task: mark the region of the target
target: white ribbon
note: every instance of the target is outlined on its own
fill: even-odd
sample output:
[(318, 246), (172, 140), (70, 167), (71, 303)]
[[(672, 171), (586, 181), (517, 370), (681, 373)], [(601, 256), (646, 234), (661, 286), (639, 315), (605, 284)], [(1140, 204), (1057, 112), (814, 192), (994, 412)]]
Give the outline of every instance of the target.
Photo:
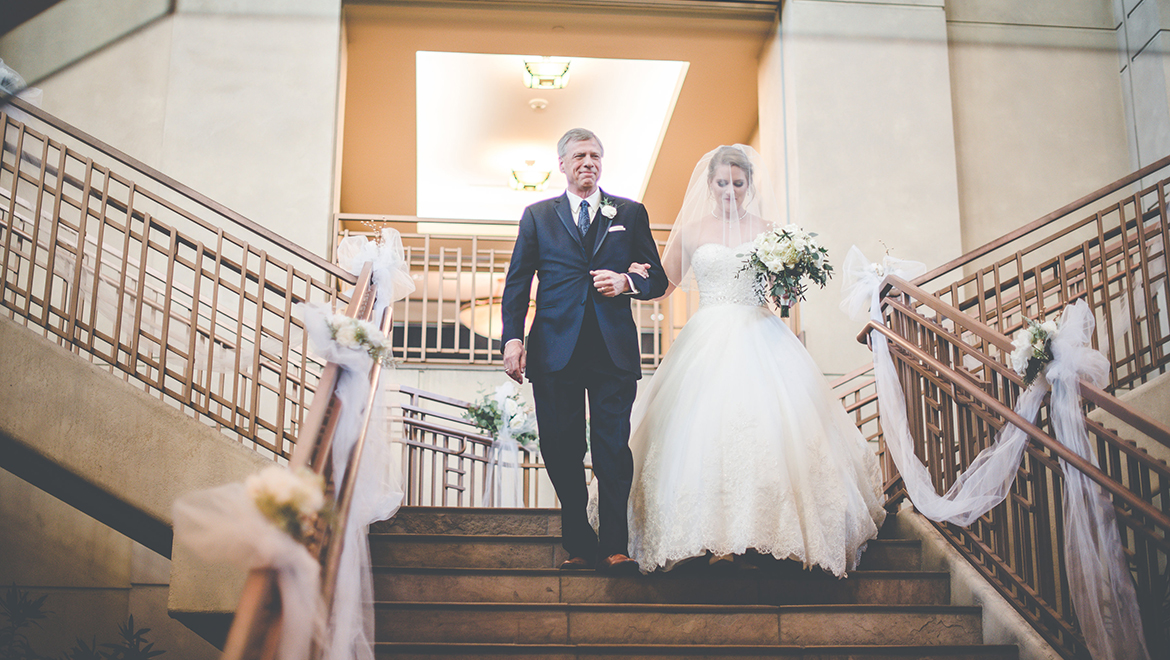
[[(333, 602), (325, 660), (374, 660), (374, 597), (367, 536), (369, 524), (394, 516), (404, 499), (400, 471), (395, 463), (385, 431), (384, 407), (381, 387), (375, 397), (349, 512)], [(320, 358), (337, 364), (341, 369), (335, 394), (341, 406), (332, 446), (333, 482), (340, 489), (349, 460), (360, 434), (370, 393), (369, 379), (373, 361), (366, 351), (342, 346), (332, 339), (328, 324), (332, 309), (322, 305), (303, 305), (304, 323), (314, 350)], [(371, 278), (375, 291), (373, 319), (378, 322), (389, 305), (414, 291), (414, 284), (404, 259), (401, 239), (396, 229), (383, 229), (380, 243), (359, 237), (346, 238), (338, 247), (339, 264), (351, 273), (359, 274), (366, 262), (372, 263)]]
[(308, 660), (311, 640), (322, 638), (324, 631), (324, 610), (319, 587), (319, 564), (304, 546), (266, 519), (257, 509), (240, 482), (182, 495), (173, 505), (175, 542), (183, 544), (202, 560), (232, 564), (244, 569), (269, 568), (276, 571), (283, 620), (277, 656), (279, 660)]
[[(1062, 461), (1065, 483), (1065, 555), (1073, 604), (1093, 660), (1148, 660), (1136, 596), (1121, 547), (1112, 505), (1092, 480)], [(870, 335), (879, 405), (887, 450), (903, 479), (909, 498), (917, 510), (931, 520), (967, 526), (1005, 499), (1015, 478), (1029, 438), (1025, 432), (1012, 424), (1004, 424), (992, 445), (983, 450), (943, 496), (938, 495), (926, 466), (914, 455), (902, 388), (884, 335), (875, 330)], [(1098, 383), (1108, 371), (1108, 361), (1088, 346), (1095, 320), (1083, 300), (1066, 308), (1053, 347), (1054, 360), (1045, 371), (1019, 398), (1014, 412), (1030, 422), (1035, 419), (1051, 381), (1054, 392), (1049, 410), (1058, 440), (1096, 466), (1088, 440), (1079, 395), (1080, 378)], [(842, 309), (856, 319), (868, 298), (871, 321), (882, 323), (879, 286), (886, 273), (910, 280), (926, 270), (921, 263), (895, 260), (887, 256), (879, 272), (854, 245), (848, 254), (843, 267), (845, 284)]]
[(492, 444), (488, 451), (488, 461), (485, 473), (484, 491), (481, 501), (484, 507), (505, 507), (518, 508), (523, 507), (522, 473), (519, 444), (513, 435), (524, 432), (525, 428), (513, 428), (512, 421), (515, 411), (508, 410), (508, 403), (517, 391), (515, 384), (509, 381), (495, 389), (494, 399), (501, 414), (500, 424)]

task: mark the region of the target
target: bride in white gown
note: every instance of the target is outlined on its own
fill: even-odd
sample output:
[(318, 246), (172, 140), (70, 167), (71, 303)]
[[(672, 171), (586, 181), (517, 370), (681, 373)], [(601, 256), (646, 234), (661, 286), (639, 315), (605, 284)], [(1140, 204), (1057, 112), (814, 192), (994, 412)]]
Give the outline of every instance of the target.
[(748, 550), (821, 568), (838, 577), (855, 568), (867, 541), (875, 537), (884, 517), (877, 459), (828, 386), (805, 347), (769, 308), (750, 273), (742, 272), (749, 241), (780, 219), (757, 153), (749, 147), (739, 145), (716, 148), (698, 163), (662, 260), (673, 286), (699, 291), (700, 305), (676, 339), (653, 378), (643, 387), (633, 411), (631, 441), (636, 468), (630, 500), (630, 552), (643, 572), (672, 568), (679, 561), (700, 556), (744, 555)]

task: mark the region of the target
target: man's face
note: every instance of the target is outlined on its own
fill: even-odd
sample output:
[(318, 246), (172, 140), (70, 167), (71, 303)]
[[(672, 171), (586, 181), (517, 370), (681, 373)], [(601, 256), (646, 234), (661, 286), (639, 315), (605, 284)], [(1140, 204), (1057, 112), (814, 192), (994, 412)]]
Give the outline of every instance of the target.
[(590, 140), (570, 142), (566, 147), (566, 153), (560, 160), (560, 169), (566, 175), (567, 189), (580, 197), (588, 197), (596, 189), (601, 173), (601, 146), (594, 140)]

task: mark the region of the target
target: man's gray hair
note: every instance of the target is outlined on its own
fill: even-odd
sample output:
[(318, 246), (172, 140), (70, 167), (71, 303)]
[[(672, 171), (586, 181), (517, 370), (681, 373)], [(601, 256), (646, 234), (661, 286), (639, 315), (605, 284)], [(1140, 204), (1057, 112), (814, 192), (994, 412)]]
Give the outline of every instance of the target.
[(592, 140), (596, 142), (600, 150), (601, 156), (604, 156), (604, 148), (600, 140), (592, 131), (582, 128), (573, 128), (566, 132), (560, 139), (557, 146), (559, 158), (563, 159), (566, 154), (568, 144), (572, 142)]

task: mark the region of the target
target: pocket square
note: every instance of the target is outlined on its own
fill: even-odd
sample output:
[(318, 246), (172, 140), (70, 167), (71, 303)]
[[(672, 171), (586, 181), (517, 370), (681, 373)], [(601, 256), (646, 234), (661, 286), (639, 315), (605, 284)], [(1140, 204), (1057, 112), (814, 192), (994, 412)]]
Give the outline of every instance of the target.
[(609, 228), (608, 231), (609, 232), (625, 231), (627, 229), (622, 225), (614, 225)]

